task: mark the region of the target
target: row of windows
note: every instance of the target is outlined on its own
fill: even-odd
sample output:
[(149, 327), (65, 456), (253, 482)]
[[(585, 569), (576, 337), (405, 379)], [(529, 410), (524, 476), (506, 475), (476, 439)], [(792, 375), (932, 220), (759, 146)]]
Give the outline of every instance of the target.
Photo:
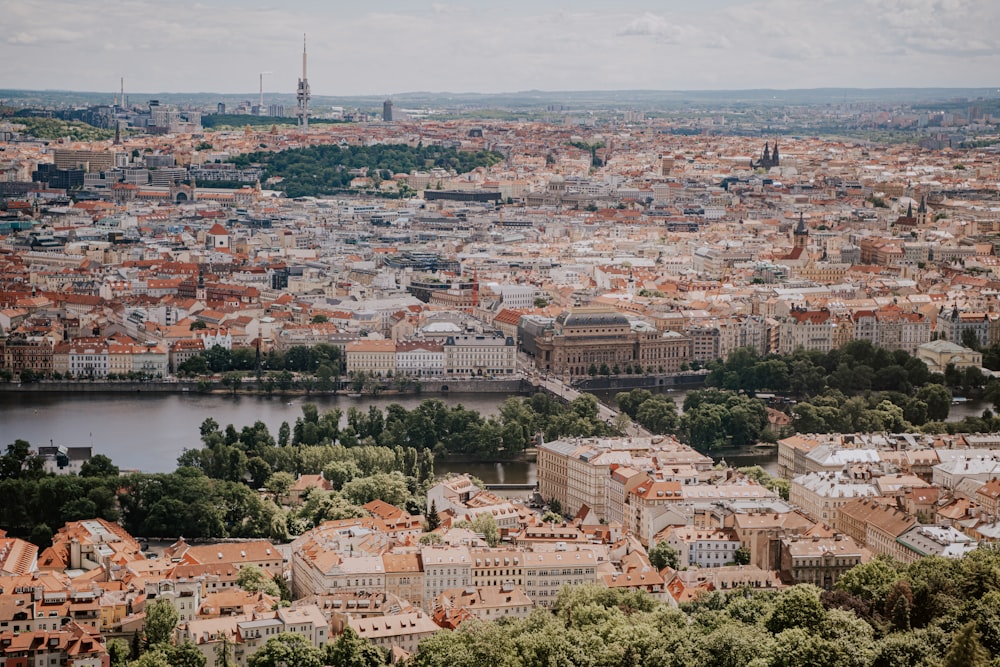
[[(584, 573), (584, 568), (562, 568), (564, 569), (542, 570), (533, 571), (529, 570), (525, 574), (530, 577), (535, 576), (541, 577), (548, 576), (555, 576), (580, 575)], [(587, 571), (588, 574), (592, 573), (592, 570), (588, 568)]]

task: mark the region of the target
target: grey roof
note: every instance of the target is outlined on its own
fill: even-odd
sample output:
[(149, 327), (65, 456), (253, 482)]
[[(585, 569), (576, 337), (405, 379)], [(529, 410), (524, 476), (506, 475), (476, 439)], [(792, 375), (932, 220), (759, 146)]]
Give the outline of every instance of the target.
[(563, 326), (628, 326), (629, 322), (623, 313), (615, 312), (583, 312), (565, 311), (557, 317), (556, 321)]

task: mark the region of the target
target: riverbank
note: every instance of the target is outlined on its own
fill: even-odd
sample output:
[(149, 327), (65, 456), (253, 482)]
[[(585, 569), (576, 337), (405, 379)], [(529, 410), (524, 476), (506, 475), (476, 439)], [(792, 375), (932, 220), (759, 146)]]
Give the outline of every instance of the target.
[(436, 464), (452, 464), (467, 463), (484, 464), (507, 463), (515, 462), (520, 463), (535, 463), (537, 460), (537, 447), (526, 448), (526, 449), (514, 456), (507, 458), (502, 458), (484, 459), (480, 457), (464, 454), (457, 454), (435, 455), (435, 460)]
[[(283, 390), (275, 387), (271, 392), (254, 388), (240, 387), (235, 390), (220, 381), (190, 380), (169, 380), (138, 382), (120, 381), (58, 381), (47, 380), (29, 383), (0, 383), (0, 393), (72, 393), (95, 394), (105, 393), (124, 394), (148, 393), (153, 394), (202, 394), (252, 396), (342, 396), (359, 397), (355, 392), (345, 389), (330, 391), (307, 390), (299, 388)], [(432, 396), (446, 394), (529, 394), (533, 389), (532, 385), (524, 379), (487, 379), (472, 378), (456, 380), (418, 380), (415, 388), (403, 391), (393, 390), (381, 390), (378, 395), (425, 395)], [(369, 398), (372, 394), (361, 394), (361, 398)]]

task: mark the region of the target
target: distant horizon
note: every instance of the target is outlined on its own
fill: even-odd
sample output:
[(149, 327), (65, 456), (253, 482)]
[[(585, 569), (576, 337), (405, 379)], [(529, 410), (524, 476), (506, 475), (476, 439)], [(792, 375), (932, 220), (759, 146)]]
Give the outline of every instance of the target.
[[(897, 95), (901, 93), (948, 95), (975, 95), (987, 99), (1000, 99), (1000, 85), (977, 86), (821, 86), (806, 88), (724, 88), (668, 89), (646, 88), (620, 89), (528, 89), (492, 92), (472, 91), (451, 91), (413, 90), (385, 93), (355, 94), (329, 94), (313, 92), (313, 99), (349, 99), (429, 97), (482, 97), (486, 102), (490, 98), (537, 96), (541, 97), (599, 95), (675, 95), (681, 97), (676, 101), (682, 101), (685, 95), (710, 95), (731, 96), (773, 94), (783, 95), (801, 93), (839, 95), (845, 93), (859, 93), (876, 94), (883, 92)], [(254, 99), (260, 94), (259, 90), (239, 92), (226, 92), (203, 90), (171, 91), (167, 90), (151, 91), (131, 91), (126, 88), (125, 96), (154, 99), (158, 96), (209, 96)], [(12, 94), (29, 94), (99, 96), (118, 96), (119, 90), (93, 90), (58, 88), (35, 89), (29, 88), (0, 88), (0, 100)], [(273, 91), (263, 90), (264, 98), (294, 98), (294, 91)]]

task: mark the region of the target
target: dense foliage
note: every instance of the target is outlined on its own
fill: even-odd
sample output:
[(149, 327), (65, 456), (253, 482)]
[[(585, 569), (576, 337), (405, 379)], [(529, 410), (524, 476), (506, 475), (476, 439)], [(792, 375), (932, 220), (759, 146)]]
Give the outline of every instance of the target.
[[(247, 114), (206, 114), (201, 117), (202, 126), (207, 129), (244, 128), (248, 126), (269, 128), (275, 126), (287, 131), (287, 127), (282, 126), (297, 125), (297, 118), (288, 116), (258, 116)], [(309, 118), (310, 125), (341, 124), (348, 122), (344, 120), (320, 118)]]
[(828, 353), (800, 350), (788, 356), (772, 355), (762, 357), (752, 348), (738, 348), (724, 361), (710, 363), (706, 384), (710, 386), (745, 392), (751, 395), (764, 391), (774, 392), (798, 399), (808, 398), (830, 390), (838, 390), (847, 395), (855, 395), (870, 391), (893, 391), (909, 395), (917, 388), (933, 382), (943, 383), (944, 378), (933, 376), (922, 361), (903, 351), (890, 351), (875, 347), (866, 341), (853, 341)]
[(293, 346), (285, 350), (274, 350), (261, 354), (259, 358), (254, 348), (246, 347), (235, 347), (230, 350), (218, 344), (201, 353), (193, 356), (180, 365), (179, 370), (182, 375), (194, 375), (232, 371), (251, 371), (259, 368), (274, 371), (286, 371), (318, 374), (325, 365), (331, 374), (340, 376), (343, 362), (340, 350), (337, 346), (322, 343), (312, 346)]
[(874, 431), (981, 432), (1000, 429), (1000, 420), (990, 414), (957, 422), (946, 422), (954, 393), (1000, 403), (1000, 381), (987, 377), (975, 366), (960, 371), (949, 365), (943, 374), (932, 374), (921, 360), (902, 351), (887, 351), (863, 341), (855, 341), (827, 353), (800, 350), (790, 355), (761, 357), (751, 348), (742, 348), (733, 352), (726, 361), (709, 364), (708, 385), (743, 392), (753, 397), (765, 391), (779, 394), (781, 399), (775, 406), (791, 413), (795, 432), (870, 432)]
[(490, 166), (502, 161), (503, 155), (492, 151), (461, 151), (454, 148), (421, 144), (416, 147), (399, 144), (378, 144), (369, 146), (325, 145), (274, 152), (259, 152), (240, 155), (231, 160), (239, 165), (262, 164), (266, 167), (266, 178), (279, 177), (283, 180), (276, 186), (290, 197), (311, 196), (336, 193), (348, 189), (352, 179), (362, 172), (377, 181), (391, 178), (394, 174), (434, 168), (440, 168), (462, 174), (483, 166)]
[(367, 640), (361, 638), (348, 626), (337, 639), (326, 644), (322, 649), (312, 646), (304, 636), (296, 633), (283, 633), (269, 638), (265, 645), (250, 656), (247, 664), (251, 667), (319, 667), (330, 665), (341, 667), (376, 667), (387, 663), (388, 653)]
[[(1000, 430), (1000, 418), (990, 413), (956, 422), (946, 422), (955, 392), (1000, 403), (1000, 380), (986, 378), (978, 367), (959, 371), (949, 366), (943, 374), (932, 374), (921, 360), (902, 351), (891, 352), (862, 341), (855, 341), (827, 353), (800, 350), (788, 356), (770, 355), (762, 358), (753, 348), (738, 348), (724, 361), (710, 363), (706, 383), (711, 389), (690, 392), (685, 400), (683, 415), (679, 415), (672, 397), (639, 389), (619, 394), (616, 399), (623, 413), (653, 433), (674, 434), (703, 453), (729, 447), (740, 447), (791, 432), (823, 433), (830, 432), (988, 432)], [(791, 428), (769, 430), (763, 392), (769, 392), (770, 407), (786, 412), (792, 420)]]
[(292, 117), (261, 116), (246, 114), (204, 114), (201, 119), (202, 125), (205, 129), (228, 128), (242, 128), (248, 126), (269, 128), (272, 126), (293, 125), (297, 124), (297, 119)]
[(464, 623), (456, 632), (443, 632), (421, 642), (419, 654), (410, 662), (416, 667), (587, 665), (660, 665), (668, 667), (699, 667), (703, 665), (726, 667), (929, 667), (941, 665), (1000, 665), (1000, 550), (983, 548), (960, 560), (931, 557), (907, 566), (879, 559), (848, 572), (833, 591), (823, 591), (811, 585), (799, 585), (777, 593), (742, 589), (709, 593), (677, 610), (641, 593), (592, 585), (562, 589), (551, 611), (536, 608), (527, 619)]
[(7, 445), (5, 454), (0, 459), (0, 527), (14, 535), (25, 537), (41, 547), (48, 546), (54, 531), (66, 522), (98, 517), (113, 521), (118, 520), (119, 514), (116, 500), (118, 471), (105, 456), (93, 456), (92, 465), (84, 469), (85, 476), (48, 475), (44, 472), (42, 459), (30, 453), (30, 444), (22, 439)]
[(760, 400), (728, 390), (707, 389), (690, 391), (685, 398), (683, 415), (678, 417), (676, 403), (669, 395), (655, 395), (643, 388), (617, 394), (616, 399), (622, 412), (651, 432), (659, 434), (674, 434), (700, 452), (709, 452), (724, 448), (735, 448), (746, 447), (771, 436), (767, 433), (768, 419), (764, 404)]
[(115, 134), (113, 130), (102, 129), (80, 121), (69, 121), (52, 118), (36, 117), (29, 116), (12, 119), (13, 123), (25, 125), (24, 133), (40, 139), (55, 140), (68, 137), (73, 141), (100, 141), (112, 139)]

